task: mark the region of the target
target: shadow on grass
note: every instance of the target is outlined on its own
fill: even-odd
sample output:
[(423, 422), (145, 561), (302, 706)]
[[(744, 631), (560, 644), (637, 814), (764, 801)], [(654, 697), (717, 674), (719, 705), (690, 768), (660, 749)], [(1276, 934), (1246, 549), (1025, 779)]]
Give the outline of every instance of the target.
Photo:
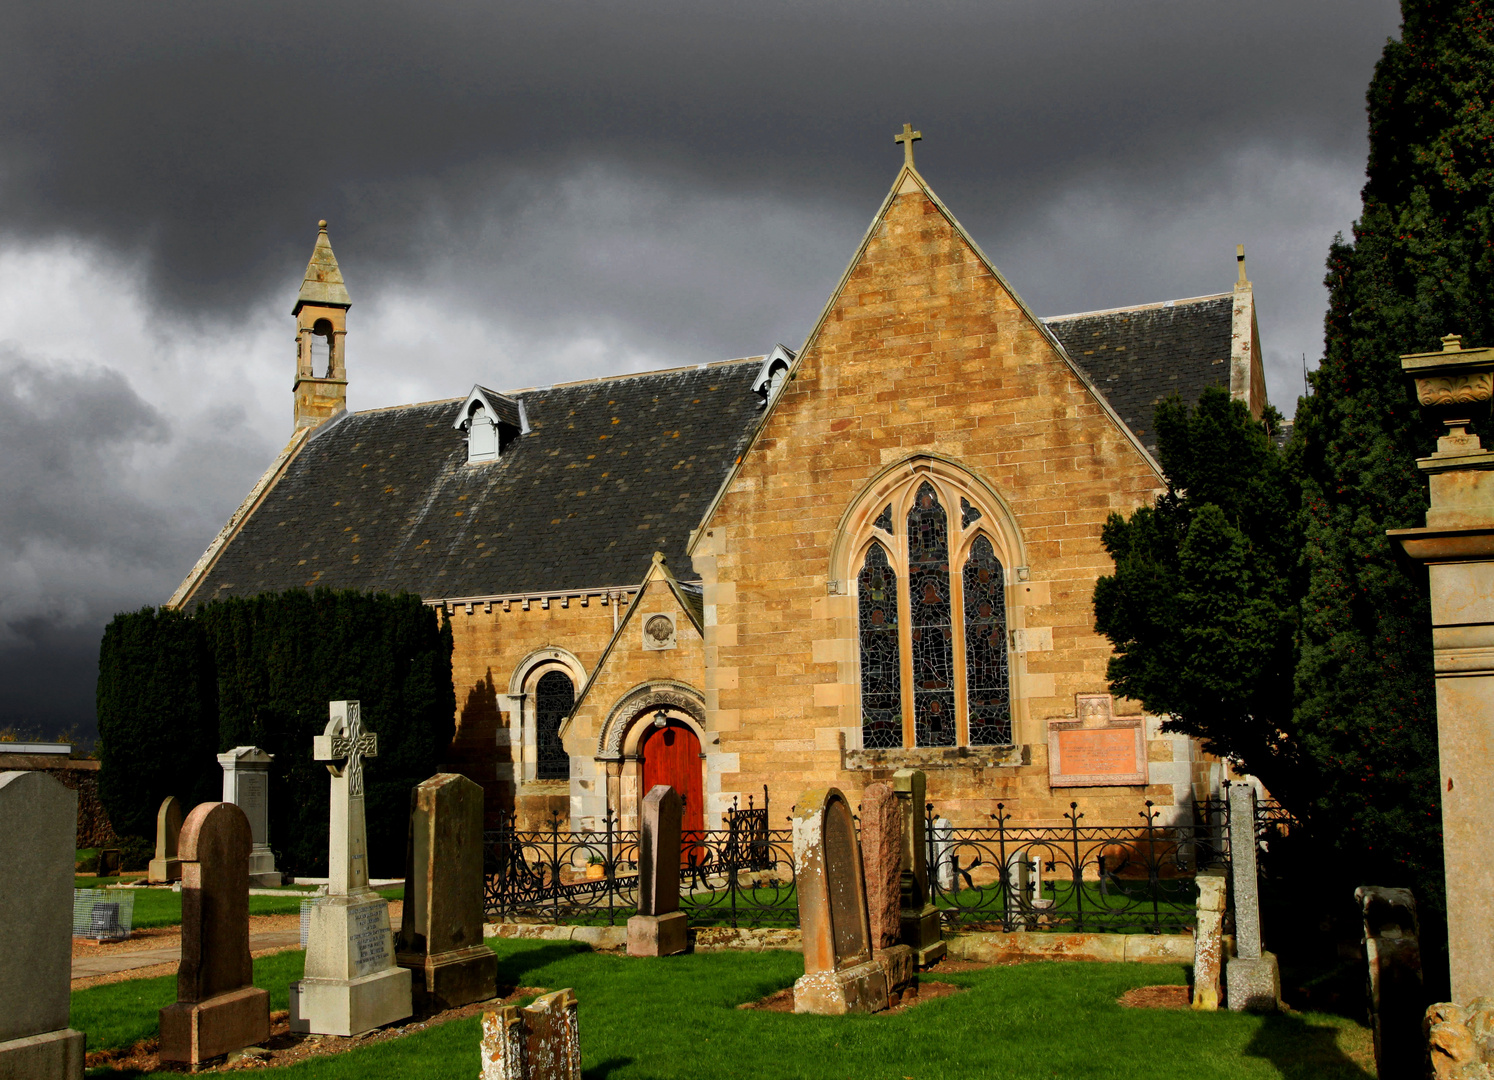
[(567, 942), (554, 942), (538, 948), (518, 950), (506, 954), (498, 952), (497, 982), (499, 987), (527, 985), (525, 975), (531, 971), (569, 958), (579, 954), (593, 952), (590, 946), (583, 943)]
[(1374, 1073), (1365, 1069), (1345, 1053), (1338, 1043), (1339, 1029), (1329, 1025), (1315, 1025), (1294, 1014), (1273, 1014), (1263, 1018), (1263, 1022), (1243, 1051), (1245, 1056), (1264, 1059), (1278, 1069), (1284, 1080), (1374, 1080)]
[(606, 1080), (617, 1070), (625, 1067), (633, 1063), (634, 1059), (629, 1057), (613, 1057), (597, 1063), (594, 1067), (583, 1070), (583, 1080)]

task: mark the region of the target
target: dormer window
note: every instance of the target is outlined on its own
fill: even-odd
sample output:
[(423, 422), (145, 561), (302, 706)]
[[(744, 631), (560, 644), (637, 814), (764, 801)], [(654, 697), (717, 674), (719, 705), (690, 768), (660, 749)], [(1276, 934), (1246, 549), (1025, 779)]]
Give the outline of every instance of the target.
[(481, 402), (474, 402), (470, 409), (468, 423), (468, 462), (495, 460), (499, 453), (499, 441), (496, 426)]
[(754, 392), (758, 393), (760, 400), (760, 407), (765, 408), (780, 392), (788, 377), (789, 370), (796, 354), (780, 343), (766, 356), (753, 385)]
[(529, 430), (523, 401), (506, 396), (478, 385), (473, 388), (454, 421), (453, 427), (464, 432), (468, 450), (467, 460), (469, 464), (497, 461), (513, 442)]

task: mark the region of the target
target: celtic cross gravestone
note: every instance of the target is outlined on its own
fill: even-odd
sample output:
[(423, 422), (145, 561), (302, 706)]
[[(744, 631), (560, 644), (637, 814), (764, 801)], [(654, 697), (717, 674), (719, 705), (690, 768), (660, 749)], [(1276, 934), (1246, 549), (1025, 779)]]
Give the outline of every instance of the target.
[(360, 702), (337, 701), (330, 703), (330, 719), (323, 735), (314, 738), (314, 759), (326, 762), (331, 778), (328, 893), (311, 910), (304, 979), (291, 985), (290, 1022), (293, 1031), (350, 1036), (405, 1018), (412, 1013), (411, 972), (396, 965), (387, 902), (369, 887), (364, 797), (364, 758), (377, 756), (377, 735), (362, 728)]

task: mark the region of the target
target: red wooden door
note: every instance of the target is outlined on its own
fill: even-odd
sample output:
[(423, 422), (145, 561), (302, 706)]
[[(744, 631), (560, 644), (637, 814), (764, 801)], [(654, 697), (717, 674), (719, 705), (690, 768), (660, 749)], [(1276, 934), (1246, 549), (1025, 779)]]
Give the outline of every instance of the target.
[(700, 833), (704, 827), (702, 766), (700, 742), (692, 729), (678, 720), (671, 719), (665, 728), (656, 728), (651, 723), (641, 745), (642, 779), (639, 802), (657, 784), (671, 785), (682, 799), (682, 855), (686, 867), (692, 859), (691, 848), (701, 840)]

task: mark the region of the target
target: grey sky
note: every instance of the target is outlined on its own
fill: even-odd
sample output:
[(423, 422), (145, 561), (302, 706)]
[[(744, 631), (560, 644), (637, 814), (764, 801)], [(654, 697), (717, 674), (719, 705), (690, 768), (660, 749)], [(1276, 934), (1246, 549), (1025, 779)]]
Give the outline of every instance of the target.
[(802, 341), (901, 161), (891, 137), (905, 119), (921, 129), (920, 169), (1026, 299), (1045, 316), (1226, 290), (1234, 279), (1234, 243), (1245, 242), (1257, 291), (1272, 401), (1292, 412), (1303, 363), (1320, 352), (1325, 247), (1356, 215), (1366, 147), (1364, 90), (1399, 9), (1389, 0), (1263, 0), (1247, 5), (1191, 0), (1011, 0), (995, 3), (510, 4), (19, 4), (0, 11), (0, 483), (0, 726), (89, 728), (97, 635), (112, 612), (164, 600), (290, 431), (291, 301), (323, 216), (348, 282), (350, 402), (355, 409), (463, 394), (474, 381), (508, 387), (730, 357)]

